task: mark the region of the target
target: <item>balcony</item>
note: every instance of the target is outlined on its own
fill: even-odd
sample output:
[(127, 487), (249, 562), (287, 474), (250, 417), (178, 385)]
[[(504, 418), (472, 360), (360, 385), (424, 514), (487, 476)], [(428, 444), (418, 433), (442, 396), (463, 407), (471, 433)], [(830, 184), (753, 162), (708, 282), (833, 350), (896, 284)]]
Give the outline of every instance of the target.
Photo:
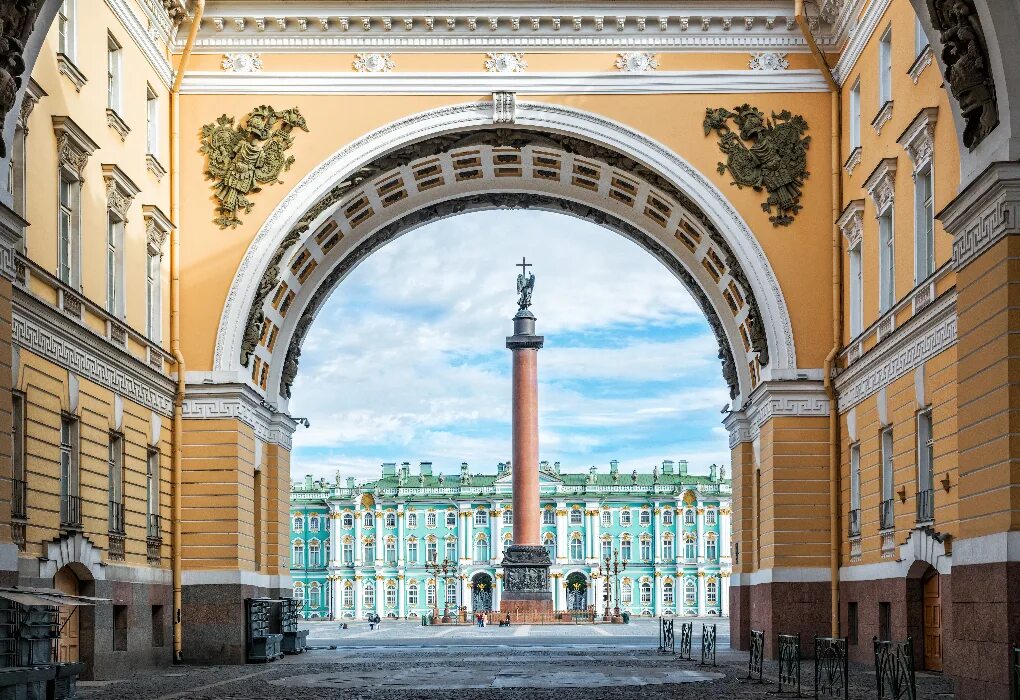
[(123, 535), (125, 532), (125, 511), (123, 502), (110, 501), (108, 505), (109, 517), (109, 532)]
[(857, 509), (853, 509), (849, 511), (848, 530), (849, 537), (859, 537), (861, 533), (860, 519), (861, 513), (859, 508)]
[(62, 497), (60, 505), (60, 525), (61, 529), (69, 529), (78, 530), (82, 529), (82, 502), (79, 496), (66, 495)]
[(880, 502), (880, 529), (884, 530), (894, 528), (895, 523), (894, 506), (894, 499), (889, 499)]
[(162, 539), (162, 531), (161, 516), (154, 514), (148, 515), (147, 532), (147, 539)]
[(930, 523), (934, 521), (934, 492), (932, 489), (920, 490), (916, 495), (916, 522), (920, 524), (923, 523)]
[(147, 536), (146, 540), (147, 550), (147, 563), (157, 565), (161, 563), (162, 551), (162, 526), (160, 515), (150, 514), (147, 519)]
[(26, 501), (27, 484), (25, 480), (19, 479), (12, 479), (13, 486), (12, 493), (12, 517), (24, 519), (27, 518)]

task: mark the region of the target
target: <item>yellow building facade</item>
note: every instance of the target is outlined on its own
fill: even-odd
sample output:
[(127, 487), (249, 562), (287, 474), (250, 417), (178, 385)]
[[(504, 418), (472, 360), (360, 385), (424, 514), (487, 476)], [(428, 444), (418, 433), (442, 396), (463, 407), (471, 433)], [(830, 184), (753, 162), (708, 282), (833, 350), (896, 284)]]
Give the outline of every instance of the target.
[(917, 666), (952, 674), (960, 697), (1006, 697), (1010, 634), (1020, 627), (1020, 488), (1014, 440), (1015, 243), (1020, 112), (1009, 107), (1020, 80), (1004, 69), (1020, 50), (1003, 33), (1020, 19), (1011, 4), (977, 0), (833, 0), (714, 4), (622, 1), (601, 5), (451, 2), (434, 11), (398, 1), (273, 3), (232, 0), (48, 0), (10, 19), (26, 69), (0, 73), (4, 145), (0, 322), (0, 412), (13, 428), (0, 439), (0, 495), (12, 504), (0, 517), (4, 580), (57, 586), (112, 600), (79, 620), (65, 653), (85, 659), (96, 677), (111, 677), (130, 664), (244, 658), (243, 597), (288, 594), (289, 453), (295, 424), (287, 408), (304, 336), (324, 298), (371, 252), (428, 221), (478, 209), (534, 207), (595, 221), (629, 238), (667, 266), (698, 301), (715, 333), (732, 402), (726, 419), (733, 461), (732, 640), (746, 649), (751, 629), (765, 629), (769, 655), (777, 632), (848, 636), (851, 659), (869, 661), (872, 637), (915, 640)]

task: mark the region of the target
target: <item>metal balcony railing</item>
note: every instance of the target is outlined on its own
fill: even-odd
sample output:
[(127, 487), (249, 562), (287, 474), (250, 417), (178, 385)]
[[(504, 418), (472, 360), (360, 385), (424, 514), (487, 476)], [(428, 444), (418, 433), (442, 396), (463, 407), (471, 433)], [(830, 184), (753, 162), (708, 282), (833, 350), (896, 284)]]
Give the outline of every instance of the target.
[(69, 528), (80, 529), (82, 526), (82, 502), (80, 497), (71, 495), (66, 495), (62, 497), (60, 505), (60, 523), (62, 528)]
[(150, 514), (148, 517), (147, 530), (147, 538), (152, 539), (162, 539), (162, 531), (161, 516), (154, 514)]
[(26, 501), (27, 484), (25, 480), (19, 479), (13, 479), (12, 500), (12, 517), (17, 518), (27, 518)]
[(934, 492), (931, 488), (917, 492), (916, 497), (916, 521), (919, 523), (926, 523), (934, 521)]
[(109, 501), (108, 507), (109, 511), (109, 532), (120, 534), (125, 534), (125, 511), (123, 502)]
[(893, 498), (880, 502), (880, 529), (890, 529), (894, 527), (894, 503)]
[(848, 529), (850, 538), (860, 536), (861, 532), (861, 512), (859, 508), (850, 510), (849, 513)]

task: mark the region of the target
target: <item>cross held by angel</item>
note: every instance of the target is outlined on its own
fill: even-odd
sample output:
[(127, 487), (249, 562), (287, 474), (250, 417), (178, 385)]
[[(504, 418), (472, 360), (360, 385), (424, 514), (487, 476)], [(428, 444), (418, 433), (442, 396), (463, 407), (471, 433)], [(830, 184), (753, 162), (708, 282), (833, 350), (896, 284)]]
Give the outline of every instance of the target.
[(526, 263), (526, 258), (522, 258), (522, 263), (515, 265), (522, 268), (522, 272), (517, 276), (517, 291), (519, 295), (518, 304), (521, 311), (528, 309), (532, 302), (532, 294), (534, 289), (535, 279), (534, 274), (527, 271), (527, 267), (531, 267), (534, 265)]

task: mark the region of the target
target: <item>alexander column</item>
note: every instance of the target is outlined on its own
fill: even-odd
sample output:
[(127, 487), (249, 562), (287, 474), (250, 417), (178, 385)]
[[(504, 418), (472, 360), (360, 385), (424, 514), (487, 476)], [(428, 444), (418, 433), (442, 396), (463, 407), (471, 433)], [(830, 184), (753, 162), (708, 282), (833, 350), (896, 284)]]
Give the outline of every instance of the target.
[(502, 565), (504, 570), (504, 589), (501, 600), (501, 613), (552, 613), (553, 603), (549, 583), (550, 558), (540, 541), (538, 414), (537, 389), (537, 356), (544, 343), (544, 338), (535, 334), (536, 318), (529, 309), (536, 276), (526, 270), (532, 266), (522, 259), (522, 272), (517, 279), (519, 309), (513, 319), (514, 335), (507, 338), (506, 345), (512, 352), (512, 485), (513, 543), (506, 551)]

